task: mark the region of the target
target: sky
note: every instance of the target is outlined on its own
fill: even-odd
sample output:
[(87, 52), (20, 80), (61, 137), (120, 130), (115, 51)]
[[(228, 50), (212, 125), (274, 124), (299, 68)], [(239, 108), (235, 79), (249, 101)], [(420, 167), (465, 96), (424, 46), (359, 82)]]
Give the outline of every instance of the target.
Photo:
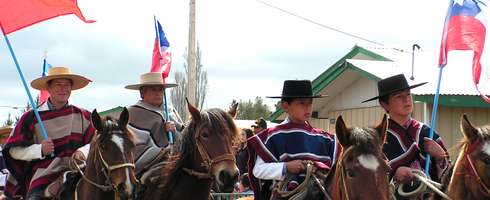
[[(54, 66), (68, 66), (76, 73), (94, 80), (88, 87), (72, 92), (71, 103), (90, 110), (96, 108), (100, 111), (119, 106), (127, 106), (135, 103), (139, 98), (138, 92), (124, 89), (125, 85), (138, 83), (140, 75), (149, 71), (155, 35), (153, 20), (154, 15), (159, 19), (170, 43), (173, 58), (170, 79), (176, 71), (182, 71), (188, 35), (189, 1), (177, 0), (142, 0), (138, 1), (94, 0), (78, 0), (79, 5), (86, 18), (98, 21), (87, 25), (73, 15), (59, 17), (39, 23), (10, 34), (9, 38), (28, 83), (41, 75), (43, 54), (47, 49), (49, 63)], [(208, 75), (208, 90), (204, 108), (226, 108), (233, 99), (247, 101), (259, 96), (272, 108), (276, 100), (267, 97), (281, 94), (283, 81), (290, 79), (307, 79), (312, 80), (347, 53), (354, 45), (373, 46), (377, 45), (337, 32), (287, 14), (264, 4), (257, 0), (196, 0), (196, 37), (202, 51), (202, 64)], [(265, 2), (321, 24), (380, 43), (384, 46), (408, 50), (416, 43), (423, 49), (438, 49), (446, 13), (449, 1), (405, 0), (344, 0), (340, 1), (320, 0), (262, 0)], [(0, 46), (0, 124), (5, 121), (9, 113), (15, 116), (20, 115), (20, 109), (11, 108), (26, 106), (27, 97), (6, 44), (2, 39)], [(29, 88), (33, 95), (37, 95), (39, 91)]]

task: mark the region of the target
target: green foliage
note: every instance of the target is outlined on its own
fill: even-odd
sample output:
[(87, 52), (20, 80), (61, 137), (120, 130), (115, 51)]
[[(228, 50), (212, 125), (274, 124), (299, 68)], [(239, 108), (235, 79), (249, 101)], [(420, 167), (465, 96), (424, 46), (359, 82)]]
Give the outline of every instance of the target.
[(14, 121), (11, 117), (11, 113), (9, 113), (8, 116), (7, 120), (3, 123), (3, 126), (13, 126), (14, 125)]
[(244, 101), (242, 100), (239, 101), (238, 109), (238, 113), (236, 119), (247, 120), (254, 120), (260, 117), (268, 118), (267, 117), (272, 113), (267, 105), (263, 103), (263, 99), (260, 97), (256, 97), (253, 103), (251, 100)]

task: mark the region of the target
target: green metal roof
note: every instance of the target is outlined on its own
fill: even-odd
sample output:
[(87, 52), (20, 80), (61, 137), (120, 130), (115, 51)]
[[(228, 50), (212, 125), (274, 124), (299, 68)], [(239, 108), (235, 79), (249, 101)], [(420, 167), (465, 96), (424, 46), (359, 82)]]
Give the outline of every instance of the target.
[(109, 115), (111, 113), (119, 112), (119, 113), (123, 111), (124, 107), (120, 106), (117, 106), (117, 107), (107, 110), (100, 112), (99, 111), (99, 115), (104, 116)]
[[(389, 59), (366, 49), (356, 45), (349, 53), (336, 62), (325, 71), (312, 81), (313, 94), (317, 94), (327, 86), (345, 71), (349, 69), (356, 72), (360, 75), (376, 82), (382, 79), (381, 78), (358, 67), (346, 61), (348, 59), (356, 59), (372, 60), (368, 58), (371, 58), (376, 61), (393, 61)], [(464, 107), (469, 107), (490, 108), (490, 104), (487, 103), (478, 96), (472, 95), (441, 95), (439, 98), (439, 105), (445, 106)], [(429, 94), (430, 95), (413, 95), (414, 101), (419, 101), (432, 104), (434, 96)], [(269, 120), (274, 121), (284, 113), (284, 109), (278, 109), (269, 116)]]
[[(324, 72), (312, 81), (312, 89), (314, 94), (317, 94), (334, 80), (347, 69), (352, 69), (355, 71), (359, 72), (365, 76), (371, 79), (376, 80), (376, 81), (381, 79), (377, 77), (354, 66), (344, 61), (350, 59), (357, 57), (361, 57), (361, 54), (363, 59), (375, 60), (380, 61), (392, 61), (392, 60), (361, 47), (356, 45), (352, 49), (352, 50), (332, 65)], [(269, 120), (275, 120), (284, 113), (284, 110), (280, 108), (273, 113), (269, 116)]]

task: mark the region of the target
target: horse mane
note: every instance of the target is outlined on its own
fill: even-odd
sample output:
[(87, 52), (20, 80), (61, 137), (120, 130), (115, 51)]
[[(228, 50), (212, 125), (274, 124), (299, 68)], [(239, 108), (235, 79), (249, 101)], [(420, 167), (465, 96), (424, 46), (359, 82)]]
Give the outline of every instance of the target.
[[(372, 128), (365, 128), (353, 127), (351, 128), (347, 128), (351, 135), (350, 138), (351, 146), (355, 146), (355, 147), (359, 152), (368, 153), (380, 153), (379, 146), (381, 143), (380, 138), (377, 136), (376, 129)], [(365, 132), (370, 133), (368, 134), (364, 134)], [(377, 142), (372, 142), (375, 141)]]
[[(128, 133), (126, 134), (120, 134), (120, 136), (126, 140), (130, 141), (127, 145), (133, 145), (130, 147), (134, 147), (135, 143), (135, 140), (134, 135), (131, 130), (130, 130), (126, 127), (120, 128), (118, 124), (118, 120), (116, 120), (109, 116), (107, 116), (102, 120), (103, 128), (102, 132), (106, 133), (110, 133), (114, 131), (122, 131)], [(106, 144), (111, 138), (112, 134), (103, 134), (99, 133), (96, 135), (99, 135), (100, 144)], [(129, 147), (124, 147), (127, 148)]]
[[(221, 109), (213, 108), (200, 113), (202, 119), (198, 122), (192, 119), (191, 120), (181, 133), (181, 138), (171, 147), (172, 149), (171, 153), (165, 163), (160, 174), (160, 180), (161, 182), (158, 187), (162, 194), (170, 194), (166, 192), (174, 188), (177, 183), (178, 178), (182, 176), (183, 171), (182, 169), (194, 156), (197, 151), (195, 136), (197, 130), (204, 126), (210, 126), (210, 130), (223, 130), (215, 133), (226, 134), (232, 133), (224, 136), (229, 137), (234, 144), (239, 141), (238, 131), (232, 117), (227, 113)], [(164, 195), (161, 199), (166, 199)]]

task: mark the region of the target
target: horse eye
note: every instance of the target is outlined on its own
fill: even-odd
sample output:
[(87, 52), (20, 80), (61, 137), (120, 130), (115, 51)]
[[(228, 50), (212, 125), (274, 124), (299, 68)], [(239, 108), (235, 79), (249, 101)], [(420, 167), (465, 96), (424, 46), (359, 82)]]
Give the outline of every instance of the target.
[(486, 157), (482, 158), (482, 160), (486, 165), (490, 165), (490, 156), (484, 156)]
[(349, 169), (347, 171), (346, 169), (347, 176), (350, 178), (354, 178), (356, 175), (354, 171), (355, 170)]
[(205, 132), (204, 132), (200, 135), (204, 138), (208, 138), (209, 137), (209, 133)]

